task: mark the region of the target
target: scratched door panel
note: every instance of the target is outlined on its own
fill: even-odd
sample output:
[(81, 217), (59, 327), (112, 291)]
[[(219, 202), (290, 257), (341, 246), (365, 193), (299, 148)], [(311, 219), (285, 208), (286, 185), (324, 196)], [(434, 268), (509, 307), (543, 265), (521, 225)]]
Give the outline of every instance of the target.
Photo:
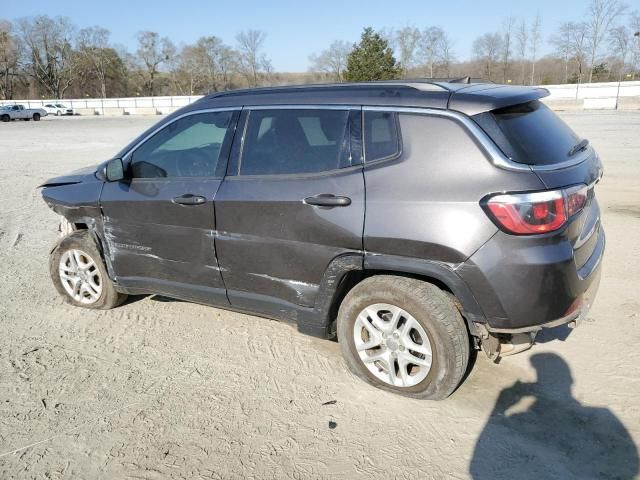
[[(222, 180), (213, 178), (195, 178), (191, 179), (135, 179), (128, 182), (106, 183), (101, 198), (104, 222), (104, 232), (110, 261), (120, 284), (141, 287), (147, 286), (155, 290), (161, 289), (169, 295), (173, 286), (183, 286), (177, 290), (187, 289), (191, 286), (218, 289), (220, 296), (224, 298), (224, 289), (216, 256), (214, 235), (215, 219), (213, 199)], [(203, 203), (196, 205), (175, 204), (172, 200), (186, 194), (204, 197)]]

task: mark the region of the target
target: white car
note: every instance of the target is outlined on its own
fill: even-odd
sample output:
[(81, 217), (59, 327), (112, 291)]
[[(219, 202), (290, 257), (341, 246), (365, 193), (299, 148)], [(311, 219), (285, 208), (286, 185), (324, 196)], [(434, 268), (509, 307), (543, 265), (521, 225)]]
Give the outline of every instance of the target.
[(24, 105), (18, 104), (14, 105), (7, 105), (0, 107), (0, 121), (5, 122), (18, 119), (39, 121), (41, 117), (44, 117), (48, 115), (47, 111), (41, 108), (25, 108)]
[(49, 103), (45, 104), (43, 108), (47, 111), (48, 114), (53, 115), (59, 116), (64, 115), (74, 115), (75, 113), (74, 109), (66, 106), (60, 103)]

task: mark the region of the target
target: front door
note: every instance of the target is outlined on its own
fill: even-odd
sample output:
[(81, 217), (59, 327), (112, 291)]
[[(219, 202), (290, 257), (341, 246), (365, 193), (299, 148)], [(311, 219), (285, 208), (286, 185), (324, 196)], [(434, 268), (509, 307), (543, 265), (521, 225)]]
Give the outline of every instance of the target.
[(226, 296), (215, 251), (215, 224), (214, 199), (222, 180), (238, 114), (236, 111), (204, 111), (185, 115), (164, 126), (141, 143), (125, 156), (126, 180), (119, 182), (106, 183), (101, 196), (105, 238), (111, 265), (118, 283), (126, 287), (135, 288), (206, 303), (227, 303)]
[(236, 135), (228, 173), (216, 197), (217, 237), (218, 258), (231, 304), (238, 308), (278, 314), (282, 309), (314, 306), (323, 276), (331, 261), (346, 253), (361, 253), (364, 216), (364, 185), (359, 144), (361, 110), (346, 107), (330, 108), (257, 108), (245, 107), (238, 129), (244, 135)]

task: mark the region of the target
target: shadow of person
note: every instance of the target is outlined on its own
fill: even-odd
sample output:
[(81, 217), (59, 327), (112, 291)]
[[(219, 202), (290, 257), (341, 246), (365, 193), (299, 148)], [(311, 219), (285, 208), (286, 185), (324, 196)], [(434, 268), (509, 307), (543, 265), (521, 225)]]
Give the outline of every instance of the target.
[(573, 381), (569, 367), (561, 357), (550, 353), (532, 355), (531, 362), (537, 373), (537, 383), (517, 383), (501, 392), (494, 408), (476, 444), (470, 467), (470, 474), (475, 479), (529, 478), (542, 479), (596, 479), (633, 479), (638, 472), (638, 451), (628, 431), (609, 409), (585, 406), (571, 396), (571, 388)]

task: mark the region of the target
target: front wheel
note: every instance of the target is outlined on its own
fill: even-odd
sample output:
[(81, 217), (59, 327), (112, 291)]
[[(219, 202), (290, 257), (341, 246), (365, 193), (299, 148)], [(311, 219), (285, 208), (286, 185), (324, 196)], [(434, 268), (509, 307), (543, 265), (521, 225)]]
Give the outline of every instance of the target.
[(10, 120), (10, 119), (9, 115), (5, 114), (0, 117), (0, 120), (3, 122), (9, 122)]
[(340, 306), (337, 323), (338, 341), (347, 364), (352, 372), (374, 386), (412, 397), (438, 400), (446, 398), (456, 389), (466, 372), (470, 351), (469, 339), (465, 322), (447, 294), (436, 286), (416, 279), (386, 275), (380, 275), (366, 279), (354, 287), (347, 295)]
[(56, 116), (61, 116), (62, 114), (62, 113), (59, 109), (56, 113)]
[(111, 309), (121, 304), (126, 300), (127, 296), (116, 291), (108, 275), (100, 254), (92, 238), (87, 230), (79, 230), (61, 239), (51, 254), (50, 259), (50, 275), (57, 290), (64, 299), (72, 305), (93, 309)]
[(33, 120), (35, 121), (39, 121), (41, 117), (42, 116), (38, 113), (34, 113), (33, 116)]

